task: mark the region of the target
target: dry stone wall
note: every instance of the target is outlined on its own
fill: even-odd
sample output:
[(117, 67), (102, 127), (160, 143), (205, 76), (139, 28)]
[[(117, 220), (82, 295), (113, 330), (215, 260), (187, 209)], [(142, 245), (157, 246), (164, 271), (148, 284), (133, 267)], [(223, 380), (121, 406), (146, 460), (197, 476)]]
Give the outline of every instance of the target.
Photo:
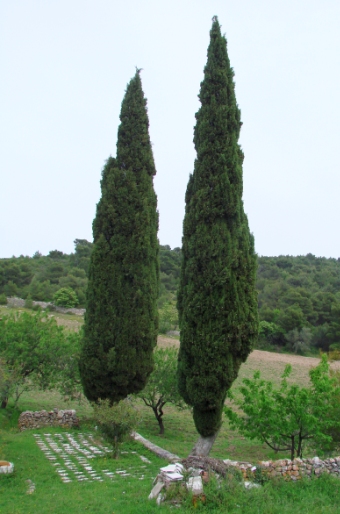
[(21, 414), (19, 418), (18, 423), (20, 431), (31, 429), (35, 429), (43, 427), (48, 427), (52, 426), (70, 428), (79, 426), (79, 420), (76, 415), (76, 410), (59, 410), (56, 408), (51, 411), (46, 411), (46, 410), (31, 412), (33, 411), (26, 411)]
[(240, 462), (228, 460), (229, 459), (223, 461), (227, 466), (231, 466), (240, 469), (245, 480), (254, 478), (257, 469), (260, 469), (263, 475), (269, 478), (280, 477), (284, 478), (286, 480), (291, 480), (295, 481), (299, 480), (304, 476), (319, 476), (323, 473), (331, 474), (340, 477), (340, 457), (336, 457), (323, 460), (317, 457), (309, 459), (303, 459), (297, 458), (292, 461), (287, 459), (283, 459), (275, 461), (261, 461), (255, 466), (252, 464), (245, 462)]
[[(50, 302), (32, 301), (32, 306), (38, 306), (42, 309), (46, 309), (49, 308), (57, 312), (66, 314), (69, 313), (81, 316), (85, 314), (85, 309), (75, 308), (67, 308), (56, 306)], [(7, 297), (7, 306), (12, 307), (20, 308), (25, 306), (25, 300), (15, 297)]]

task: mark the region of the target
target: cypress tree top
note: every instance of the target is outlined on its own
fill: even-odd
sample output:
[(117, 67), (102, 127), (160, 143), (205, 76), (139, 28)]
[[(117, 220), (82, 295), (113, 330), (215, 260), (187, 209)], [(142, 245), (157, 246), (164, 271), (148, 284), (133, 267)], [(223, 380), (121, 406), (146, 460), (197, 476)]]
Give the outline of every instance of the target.
[(178, 369), (180, 393), (188, 404), (193, 406), (194, 419), (198, 432), (204, 437), (216, 434), (221, 422), (221, 415), (226, 393), (237, 376), (240, 365), (247, 357), (257, 336), (257, 298), (255, 288), (256, 260), (253, 238), (249, 231), (247, 219), (243, 209), (242, 194), (242, 170), (243, 154), (238, 142), (241, 125), (239, 109), (236, 102), (232, 70), (227, 53), (226, 39), (221, 34), (219, 22), (214, 16), (210, 36), (207, 61), (199, 96), (201, 106), (196, 116), (194, 139), (197, 154), (193, 175), (190, 176), (186, 194), (186, 208), (183, 229), (183, 257), (178, 302), (181, 336)]
[(114, 402), (143, 389), (153, 366), (153, 349), (156, 343), (158, 328), (157, 302), (159, 269), (157, 232), (158, 226), (157, 200), (153, 187), (153, 177), (156, 173), (148, 129), (149, 124), (139, 71), (128, 85), (121, 109), (116, 158), (109, 158), (103, 170), (101, 185), (102, 194), (93, 224), (94, 245), (90, 263), (83, 345), (80, 362), (80, 369), (85, 395), (91, 400), (108, 398)]

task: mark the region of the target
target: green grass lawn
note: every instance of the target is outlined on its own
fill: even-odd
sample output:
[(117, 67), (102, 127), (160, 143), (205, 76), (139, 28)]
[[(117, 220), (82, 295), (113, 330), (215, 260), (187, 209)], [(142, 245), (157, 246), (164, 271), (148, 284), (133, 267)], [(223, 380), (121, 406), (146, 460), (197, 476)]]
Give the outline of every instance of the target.
[[(340, 512), (340, 480), (329, 476), (292, 483), (272, 480), (259, 489), (246, 490), (232, 475), (221, 481), (212, 480), (205, 487), (206, 503), (193, 507), (190, 496), (184, 500), (180, 509), (171, 504), (156, 505), (155, 501), (148, 500), (154, 477), (159, 473), (159, 468), (167, 463), (148, 451), (138, 442), (124, 442), (119, 460), (111, 459), (107, 454), (91, 459), (91, 467), (102, 476), (105, 470), (114, 472), (114, 480), (105, 475), (102, 481), (91, 481), (63, 483), (61, 477), (38, 445), (34, 434), (40, 434), (43, 438), (45, 433), (63, 436), (68, 432), (78, 438), (79, 430), (49, 429), (30, 430), (20, 433), (17, 427), (18, 415), (25, 410), (59, 409), (75, 408), (81, 421), (80, 432), (98, 437), (92, 417), (92, 406), (85, 400), (79, 404), (75, 402), (65, 402), (56, 391), (43, 392), (32, 390), (22, 394), (16, 410), (11, 402), (7, 409), (0, 410), (0, 459), (14, 462), (15, 472), (11, 475), (0, 475), (0, 514), (75, 514), (83, 512), (113, 514), (161, 513), (180, 512), (285, 514), (296, 512), (315, 514)], [(157, 422), (151, 410), (140, 401), (136, 403), (141, 415), (141, 422), (137, 430), (140, 434), (154, 443), (184, 458), (189, 454), (197, 438), (190, 410), (180, 411), (170, 405), (164, 407), (165, 434), (160, 436)], [(260, 369), (264, 378), (278, 382), (288, 359), (294, 358), (292, 379), (301, 384), (307, 383), (309, 367), (316, 364), (316, 359), (307, 359), (260, 352), (254, 352), (241, 368), (239, 376), (233, 387), (238, 387), (244, 377), (250, 377), (256, 369)], [(217, 458), (247, 461), (255, 464), (260, 460), (283, 458), (289, 457), (288, 453), (277, 454), (261, 444), (249, 441), (229, 429), (225, 420), (210, 455)], [(60, 322), (77, 324), (77, 319), (60, 316)], [(121, 477), (116, 472), (123, 469), (129, 471), (129, 476)], [(32, 495), (27, 493), (31, 482), (36, 486)], [(151, 461), (145, 465), (138, 455), (144, 456)], [(315, 456), (310, 448), (309, 454)]]
[[(0, 412), (0, 459), (8, 460), (15, 463), (14, 475), (0, 475), (0, 514), (68, 513), (73, 514), (86, 512), (95, 513), (129, 514), (162, 512), (166, 513), (179, 511), (185, 513), (200, 511), (210, 513), (287, 513), (293, 511), (307, 513), (338, 513), (340, 501), (340, 480), (330, 477), (291, 483), (272, 480), (259, 489), (247, 490), (231, 476), (220, 482), (212, 481), (205, 487), (206, 503), (193, 508), (190, 496), (185, 500), (180, 509), (170, 504), (156, 505), (155, 501), (148, 500), (154, 478), (162, 466), (167, 464), (136, 442), (123, 443), (121, 456), (117, 461), (106, 455), (91, 460), (91, 465), (99, 474), (104, 470), (109, 470), (116, 474), (114, 480), (106, 478), (101, 482), (77, 482), (63, 483), (55, 469), (38, 446), (34, 434), (59, 434), (72, 433), (76, 438), (80, 430), (50, 429), (29, 430), (20, 433), (17, 428), (17, 420), (21, 410), (59, 407), (66, 408), (57, 393), (43, 393), (35, 391), (23, 394), (17, 411), (10, 407)], [(159, 436), (157, 423), (150, 409), (140, 406), (143, 419), (138, 431), (156, 444), (183, 457), (187, 456), (197, 437), (189, 410), (180, 412), (169, 406), (165, 412), (165, 436)], [(229, 431), (225, 424), (216, 442), (211, 455), (215, 457), (254, 461), (274, 456), (263, 447), (249, 442)], [(82, 420), (81, 432), (98, 437), (91, 415), (91, 407), (85, 401), (78, 410)], [(121, 477), (115, 472), (122, 469), (131, 472), (131, 476)], [(36, 486), (32, 495), (27, 493), (29, 486), (28, 479)], [(151, 462), (145, 466), (138, 455), (146, 456)]]
[[(99, 473), (104, 469), (114, 472), (114, 479), (105, 476), (103, 482), (78, 482), (74, 480), (69, 483), (63, 483), (56, 470), (38, 446), (33, 434), (46, 434), (46, 428), (32, 431), (28, 430), (20, 434), (13, 428), (5, 430), (1, 430), (1, 441), (0, 445), (1, 457), (15, 463), (15, 472), (11, 475), (0, 475), (0, 510), (1, 514), (72, 513), (92, 512), (97, 513), (124, 513), (155, 512), (159, 510), (155, 504), (147, 499), (152, 487), (152, 481), (159, 471), (159, 467), (168, 463), (152, 454), (142, 446), (134, 442), (125, 443), (122, 447), (123, 452), (117, 461), (107, 456), (91, 459), (91, 466)], [(64, 434), (66, 429), (47, 429), (50, 434)], [(117, 474), (116, 470), (126, 470), (134, 475), (124, 477)], [(35, 484), (35, 490), (32, 494), (28, 494), (29, 485), (28, 480)], [(144, 464), (138, 455), (146, 457), (152, 463)], [(77, 437), (77, 430), (67, 431)], [(165, 506), (162, 510), (169, 513), (169, 507)]]
[[(33, 434), (44, 434), (46, 429), (18, 433), (9, 421), (6, 428), (1, 430), (1, 456), (16, 463), (14, 475), (0, 475), (0, 513), (5, 514), (48, 514), (52, 513), (61, 514), (96, 513), (129, 514), (162, 512), (166, 513), (179, 511), (185, 513), (193, 512), (222, 513), (284, 513), (299, 512), (315, 514), (324, 513), (339, 513), (340, 483), (337, 479), (329, 477), (292, 483), (280, 481), (269, 482), (259, 489), (247, 490), (231, 476), (220, 482), (212, 479), (205, 489), (206, 503), (194, 508), (189, 497), (179, 509), (171, 505), (157, 506), (155, 502), (147, 499), (152, 486), (152, 477), (157, 475), (159, 468), (166, 463), (135, 442), (125, 443), (122, 448), (123, 452), (117, 461), (107, 457), (99, 457), (92, 459), (91, 464), (95, 470), (127, 470), (141, 468), (141, 461), (137, 454), (145, 456), (152, 462), (147, 465), (147, 475), (143, 481), (136, 477), (117, 477), (113, 480), (107, 478), (102, 482), (80, 482), (63, 483), (43, 453), (38, 447)], [(31, 494), (27, 493), (29, 485), (27, 479), (34, 483), (35, 491)], [(49, 429), (48, 434), (66, 433), (63, 429)], [(78, 432), (74, 430), (69, 432), (76, 436)]]

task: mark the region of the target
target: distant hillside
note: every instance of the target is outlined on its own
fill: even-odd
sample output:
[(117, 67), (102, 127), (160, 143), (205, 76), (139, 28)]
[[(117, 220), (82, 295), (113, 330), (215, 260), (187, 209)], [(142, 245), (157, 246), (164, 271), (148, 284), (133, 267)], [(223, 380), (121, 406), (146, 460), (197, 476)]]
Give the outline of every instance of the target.
[(260, 319), (262, 320), (260, 334), (260, 344), (264, 347), (268, 344), (287, 347), (291, 350), (302, 353), (312, 347), (328, 350), (331, 345), (339, 345), (340, 341), (340, 259), (318, 258), (311, 254), (304, 256), (298, 256), (260, 257), (257, 278), (257, 283)]
[[(259, 347), (284, 347), (298, 353), (306, 352), (311, 348), (329, 349), (330, 345), (340, 345), (340, 259), (318, 258), (311, 254), (304, 256), (259, 257), (257, 284), (261, 325), (259, 339)], [(14, 257), (7, 259), (0, 259), (0, 294), (42, 301), (51, 301), (54, 293), (62, 287), (71, 287), (77, 294), (80, 307), (84, 306), (87, 281), (87, 274), (92, 246), (87, 240), (75, 239), (75, 252), (68, 255), (57, 250), (51, 251), (46, 257), (37, 252), (33, 257)], [(171, 249), (168, 245), (160, 245), (160, 276), (159, 307), (170, 304), (174, 306), (179, 279), (181, 256), (180, 248)]]
[[(32, 300), (43, 301), (51, 301), (55, 292), (62, 287), (71, 287), (77, 294), (80, 308), (84, 306), (87, 283), (87, 276), (92, 248), (92, 243), (82, 239), (75, 239), (75, 253), (67, 254), (57, 250), (50, 251), (48, 255), (44, 256), (37, 252), (32, 257), (24, 256), (0, 259), (0, 293), (8, 297), (15, 296), (25, 299), (29, 296)], [(180, 267), (181, 252), (179, 248), (172, 249), (168, 246), (160, 246), (160, 288), (159, 295), (164, 301), (172, 299), (177, 290)]]

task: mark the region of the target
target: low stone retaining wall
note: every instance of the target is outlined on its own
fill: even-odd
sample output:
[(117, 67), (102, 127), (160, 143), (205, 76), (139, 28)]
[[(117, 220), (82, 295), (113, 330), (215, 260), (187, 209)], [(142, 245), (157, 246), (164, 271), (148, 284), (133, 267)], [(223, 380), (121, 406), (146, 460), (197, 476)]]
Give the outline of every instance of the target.
[(269, 478), (280, 477), (284, 478), (286, 480), (299, 480), (304, 476), (319, 476), (323, 473), (331, 474), (340, 477), (340, 457), (336, 457), (323, 460), (317, 457), (310, 459), (301, 459), (297, 458), (292, 461), (287, 459), (283, 459), (275, 461), (261, 461), (255, 466), (252, 464), (245, 462), (240, 462), (228, 460), (229, 459), (223, 461), (227, 466), (231, 466), (237, 468), (242, 472), (244, 479), (252, 479), (257, 469), (260, 469), (263, 475)]
[[(69, 313), (81, 316), (85, 313), (85, 308), (67, 308), (56, 306), (50, 302), (32, 301), (32, 306), (38, 306), (42, 309), (52, 308), (51, 310), (61, 313)], [(7, 297), (7, 306), (20, 308), (25, 306), (25, 300), (15, 297)]]
[(45, 410), (32, 412), (33, 411), (26, 411), (21, 414), (18, 421), (18, 425), (21, 432), (22, 431), (28, 429), (35, 429), (43, 427), (52, 426), (70, 428), (79, 426), (79, 420), (76, 415), (76, 410), (59, 410), (56, 408), (49, 412)]
[[(190, 456), (186, 459), (182, 459), (182, 463), (188, 468), (192, 467), (207, 471), (211, 468), (220, 475), (225, 476), (229, 467), (237, 468), (242, 474), (245, 481), (256, 479), (256, 474), (259, 469), (263, 476), (268, 478), (281, 477), (286, 480), (290, 480), (294, 481), (299, 480), (304, 476), (319, 476), (323, 473), (331, 474), (340, 478), (340, 456), (323, 460), (318, 457), (307, 459), (303, 459), (297, 458), (292, 461), (288, 459), (283, 459), (275, 461), (261, 461), (256, 465), (247, 462), (233, 461), (228, 459), (222, 460), (196, 456)], [(172, 462), (180, 461), (181, 459), (176, 455), (166, 451), (151, 443), (139, 434), (133, 432), (132, 436), (157, 455)]]

